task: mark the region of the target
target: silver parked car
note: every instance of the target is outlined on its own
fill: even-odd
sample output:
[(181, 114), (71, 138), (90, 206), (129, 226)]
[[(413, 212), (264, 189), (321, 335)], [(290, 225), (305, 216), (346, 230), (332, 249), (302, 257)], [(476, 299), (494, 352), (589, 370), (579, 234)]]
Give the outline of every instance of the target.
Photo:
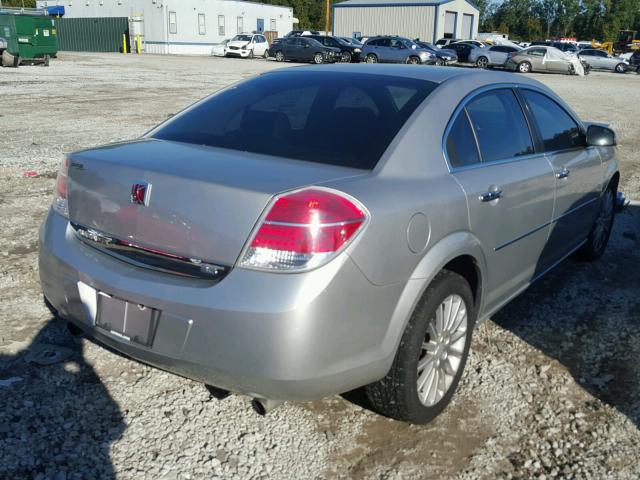
[(468, 61), (475, 64), (478, 68), (486, 68), (498, 66), (502, 67), (508, 59), (510, 54), (513, 54), (522, 50), (522, 48), (514, 46), (498, 45), (494, 45), (494, 46), (482, 48), (476, 48), (470, 51), (469, 54)]
[[(443, 410), (451, 399), (467, 360), (473, 329), (574, 251), (587, 259), (597, 259), (605, 249), (614, 218), (614, 201), (619, 177), (614, 132), (601, 125), (585, 123), (553, 92), (535, 80), (506, 73), (449, 68), (419, 69), (409, 66), (344, 64), (278, 70), (235, 84), (193, 105), (139, 139), (76, 152), (62, 162), (53, 203), (40, 231), (39, 263), (42, 288), (50, 309), (102, 344), (142, 361), (222, 389), (253, 396), (256, 408), (264, 412), (281, 401), (312, 399), (364, 386), (375, 410), (399, 420), (425, 424)], [(344, 136), (343, 125), (366, 125), (367, 135)]]
[(367, 63), (397, 63), (420, 64), (435, 64), (437, 57), (430, 51), (421, 47), (411, 40), (406, 38), (393, 36), (381, 36), (368, 39), (362, 48), (360, 56)]
[(629, 67), (628, 61), (626, 61), (622, 58), (613, 56), (604, 51), (596, 49), (583, 49), (578, 54), (579, 58), (589, 64), (592, 69), (597, 69), (613, 71), (617, 73), (625, 73)]

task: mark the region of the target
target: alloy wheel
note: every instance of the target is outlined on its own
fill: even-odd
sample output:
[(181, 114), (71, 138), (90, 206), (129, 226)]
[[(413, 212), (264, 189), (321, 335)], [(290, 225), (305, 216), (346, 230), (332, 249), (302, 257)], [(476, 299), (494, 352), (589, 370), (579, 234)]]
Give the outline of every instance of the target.
[(594, 226), (593, 235), (593, 243), (595, 251), (600, 251), (604, 246), (610, 233), (615, 208), (614, 203), (613, 196), (610, 191), (607, 191), (601, 201), (600, 210)]
[(518, 68), (519, 72), (524, 73), (528, 73), (530, 70), (530, 64), (527, 62), (523, 62), (519, 64)]
[(279, 62), (281, 62), (285, 60), (284, 54), (280, 51), (278, 51), (275, 56), (276, 60)]
[(351, 56), (349, 52), (346, 51), (342, 53), (341, 58), (341, 62), (344, 63), (350, 63), (351, 61)]
[(488, 67), (488, 59), (485, 57), (481, 57), (477, 59), (476, 64), (478, 68), (484, 69)]
[(377, 63), (378, 61), (377, 57), (375, 55), (371, 54), (370, 54), (366, 56), (365, 61), (367, 63)]
[(314, 56), (314, 62), (315, 64), (319, 64), (323, 63), (323, 58), (322, 54), (318, 53)]
[(436, 310), (435, 314), (428, 324), (426, 336), (423, 342), (417, 368), (418, 377), (417, 382), (417, 391), (421, 403), (428, 407), (434, 406), (445, 396), (451, 386), (462, 363), (468, 328), (468, 317), (466, 305), (462, 297), (456, 294), (452, 294), (445, 298)]

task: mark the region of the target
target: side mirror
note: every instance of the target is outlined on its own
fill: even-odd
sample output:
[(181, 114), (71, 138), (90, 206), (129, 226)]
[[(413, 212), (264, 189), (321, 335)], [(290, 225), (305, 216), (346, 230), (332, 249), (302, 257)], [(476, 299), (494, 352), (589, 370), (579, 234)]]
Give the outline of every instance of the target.
[(590, 125), (587, 130), (586, 141), (588, 146), (616, 146), (616, 139), (615, 132), (611, 129), (603, 126), (597, 125)]

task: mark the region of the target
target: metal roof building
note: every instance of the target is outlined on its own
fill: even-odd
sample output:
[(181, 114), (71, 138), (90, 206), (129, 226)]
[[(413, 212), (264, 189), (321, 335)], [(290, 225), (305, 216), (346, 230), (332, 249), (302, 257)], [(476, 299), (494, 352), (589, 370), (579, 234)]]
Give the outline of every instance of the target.
[(212, 46), (239, 33), (254, 32), (275, 32), (274, 36), (282, 36), (292, 30), (294, 20), (292, 7), (239, 0), (37, 0), (37, 8), (64, 7), (64, 18), (100, 18), (125, 17), (129, 19), (131, 36), (138, 34), (142, 37), (143, 51), (150, 53), (210, 54)]
[(413, 39), (418, 38), (424, 41), (434, 42), (440, 38), (474, 39), (478, 32), (479, 14), (478, 8), (468, 0), (347, 0), (333, 5), (333, 35), (349, 37), (355, 36), (398, 35)]

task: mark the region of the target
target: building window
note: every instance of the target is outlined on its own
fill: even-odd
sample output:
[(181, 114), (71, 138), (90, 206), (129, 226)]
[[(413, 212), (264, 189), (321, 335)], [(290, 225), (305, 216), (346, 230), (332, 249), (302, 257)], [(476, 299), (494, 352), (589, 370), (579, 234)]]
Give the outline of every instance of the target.
[(169, 33), (172, 34), (177, 34), (177, 19), (176, 12), (171, 12), (170, 10), (169, 15)]
[(218, 18), (218, 33), (220, 36), (224, 36), (225, 34), (225, 18), (223, 15), (219, 15)]
[(270, 19), (270, 30), (273, 31), (277, 31), (276, 19)]
[(198, 30), (200, 35), (206, 35), (206, 31), (205, 14), (198, 14)]
[(243, 17), (237, 17), (237, 33), (239, 34), (243, 33)]

